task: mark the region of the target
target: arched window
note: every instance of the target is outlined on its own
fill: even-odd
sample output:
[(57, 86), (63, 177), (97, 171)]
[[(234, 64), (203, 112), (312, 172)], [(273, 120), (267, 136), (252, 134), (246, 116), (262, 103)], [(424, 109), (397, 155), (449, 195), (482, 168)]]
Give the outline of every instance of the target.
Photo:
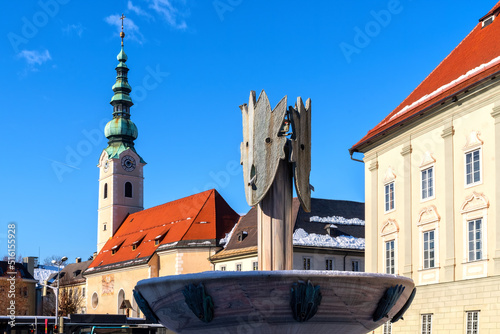
[(104, 188), (104, 199), (106, 199), (108, 195), (108, 187), (107, 183), (105, 183)]
[(94, 309), (97, 308), (98, 304), (98, 296), (97, 292), (94, 292), (92, 296), (92, 306)]
[(125, 185), (125, 197), (132, 198), (132, 184), (130, 182), (126, 182)]
[(125, 293), (123, 289), (121, 289), (118, 294), (118, 308), (117, 313), (120, 314), (125, 314), (124, 309), (122, 307), (123, 302), (125, 299)]

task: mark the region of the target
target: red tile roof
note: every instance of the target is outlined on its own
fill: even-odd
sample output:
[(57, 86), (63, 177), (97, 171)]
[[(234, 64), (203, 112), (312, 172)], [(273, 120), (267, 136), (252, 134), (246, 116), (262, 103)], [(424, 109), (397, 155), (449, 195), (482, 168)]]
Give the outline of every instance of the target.
[[(132, 262), (138, 259), (149, 259), (157, 249), (176, 243), (189, 245), (201, 240), (214, 246), (229, 232), (239, 219), (239, 215), (230, 207), (216, 190), (212, 189), (204, 192), (170, 202), (135, 213), (129, 215), (120, 226), (112, 238), (108, 240), (100, 252), (89, 266), (90, 271), (119, 263)], [(159, 239), (159, 245), (155, 245), (155, 239)], [(136, 243), (136, 250), (132, 248)]]
[(472, 31), (428, 76), (406, 99), (383, 120), (366, 134), (363, 138), (350, 149), (351, 153), (357, 151), (361, 152), (366, 145), (374, 142), (384, 135), (397, 129), (402, 122), (409, 121), (420, 115), (430, 108), (482, 81), (497, 74), (500, 70), (500, 45), (498, 38), (500, 34), (500, 19), (496, 18), (492, 23), (483, 28), (481, 21), (493, 14), (497, 15), (500, 11), (500, 1), (480, 21)]

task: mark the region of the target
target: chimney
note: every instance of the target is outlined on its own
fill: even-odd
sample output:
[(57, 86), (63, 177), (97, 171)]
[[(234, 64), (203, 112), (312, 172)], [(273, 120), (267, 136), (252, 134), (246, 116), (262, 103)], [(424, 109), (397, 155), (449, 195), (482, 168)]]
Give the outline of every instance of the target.
[(77, 257), (76, 256), (75, 263), (81, 263), (81, 257)]
[(26, 269), (31, 275), (32, 276), (34, 276), (34, 272), (35, 264), (37, 261), (37, 257), (24, 257), (23, 260), (23, 264)]
[(98, 253), (96, 252), (94, 252), (93, 255), (93, 259), (95, 259), (97, 257)]

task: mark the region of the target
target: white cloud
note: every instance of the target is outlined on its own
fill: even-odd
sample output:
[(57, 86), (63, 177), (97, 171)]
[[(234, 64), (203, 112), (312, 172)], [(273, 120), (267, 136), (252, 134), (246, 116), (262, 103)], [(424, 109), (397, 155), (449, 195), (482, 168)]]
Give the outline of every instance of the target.
[[(139, 32), (139, 27), (135, 24), (133, 20), (127, 17), (124, 21), (124, 30), (126, 37), (139, 43), (142, 44), (144, 38), (140, 31)], [(117, 28), (118, 34), (121, 30), (121, 24), (122, 24), (120, 19), (121, 15), (116, 14), (108, 16), (104, 20), (109, 24)]]
[(64, 28), (62, 29), (64, 33), (68, 35), (72, 35), (74, 33), (79, 37), (81, 37), (85, 28), (79, 23), (77, 24), (69, 24)]
[(151, 15), (144, 10), (138, 6), (134, 6), (132, 2), (132, 1), (129, 0), (127, 5), (127, 9), (135, 13), (136, 15), (145, 17), (149, 19), (153, 19), (152, 15)]
[[(182, 17), (187, 15), (186, 11), (182, 11), (175, 7), (172, 2), (176, 0), (149, 0), (149, 8), (153, 9), (156, 13), (166, 20), (169, 25), (176, 29), (185, 30), (187, 27), (186, 21)], [(180, 0), (185, 6), (185, 1)]]
[(18, 55), (19, 58), (21, 58), (25, 59), (28, 65), (33, 66), (40, 65), (47, 61), (52, 59), (48, 50), (46, 48), (44, 51), (26, 50), (22, 50)]

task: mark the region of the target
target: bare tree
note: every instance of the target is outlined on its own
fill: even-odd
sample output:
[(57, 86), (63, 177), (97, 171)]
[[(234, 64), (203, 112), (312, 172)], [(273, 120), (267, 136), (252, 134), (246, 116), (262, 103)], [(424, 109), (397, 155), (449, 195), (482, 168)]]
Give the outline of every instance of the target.
[(43, 265), (53, 265), (52, 262), (54, 260), (58, 263), (60, 263), (62, 257), (58, 255), (51, 255), (53, 256), (46, 257), (43, 262)]
[(82, 307), (84, 302), (84, 298), (80, 292), (79, 288), (66, 288), (60, 292), (59, 299), (59, 314), (62, 316), (67, 316), (70, 314), (74, 314), (79, 313)]
[[(16, 261), (16, 262), (21, 263), (23, 262), (23, 257), (21, 254), (17, 256)], [(2, 259), (2, 261), (7, 261), (9, 260), (9, 256), (8, 255), (4, 255)]]
[(54, 316), (55, 314), (55, 294), (52, 292), (47, 291), (47, 295), (43, 297), (42, 315), (47, 316)]
[[(75, 314), (79, 313), (84, 305), (85, 297), (81, 294), (80, 289), (76, 288), (66, 287), (68, 288), (60, 288), (59, 297), (59, 316), (67, 316), (71, 314)], [(43, 315), (48, 316), (55, 316), (55, 294), (52, 290), (52, 292), (43, 298)]]

